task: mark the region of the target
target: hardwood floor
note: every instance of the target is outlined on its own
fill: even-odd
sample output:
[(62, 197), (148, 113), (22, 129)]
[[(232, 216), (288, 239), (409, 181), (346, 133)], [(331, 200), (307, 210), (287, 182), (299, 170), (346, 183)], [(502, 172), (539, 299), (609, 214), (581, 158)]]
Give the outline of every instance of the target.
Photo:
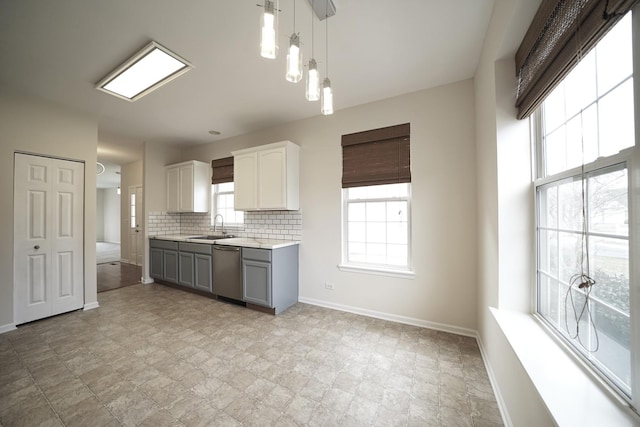
[(118, 262), (110, 262), (112, 263), (97, 264), (97, 293), (133, 285), (140, 283), (141, 275), (141, 266)]

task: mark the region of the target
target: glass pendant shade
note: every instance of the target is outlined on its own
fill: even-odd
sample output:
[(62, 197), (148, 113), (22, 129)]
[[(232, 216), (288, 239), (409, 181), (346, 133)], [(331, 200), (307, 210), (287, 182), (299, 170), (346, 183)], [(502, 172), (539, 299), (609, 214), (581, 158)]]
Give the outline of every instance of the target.
[(302, 53), (300, 47), (300, 40), (298, 35), (295, 33), (291, 35), (290, 40), (289, 49), (287, 57), (287, 66), (286, 79), (291, 82), (295, 83), (299, 82), (302, 78)]
[(276, 1), (269, 0), (265, 0), (264, 9), (261, 19), (261, 56), (270, 59), (275, 59), (277, 54), (278, 47), (277, 42), (277, 6)]
[(333, 114), (333, 97), (330, 79), (326, 77), (323, 82), (322, 95), (321, 107), (321, 111), (323, 115), (329, 115)]
[(306, 99), (309, 101), (316, 101), (320, 99), (320, 89), (319, 74), (317, 68), (317, 64), (314, 58), (309, 60), (307, 77), (306, 86)]

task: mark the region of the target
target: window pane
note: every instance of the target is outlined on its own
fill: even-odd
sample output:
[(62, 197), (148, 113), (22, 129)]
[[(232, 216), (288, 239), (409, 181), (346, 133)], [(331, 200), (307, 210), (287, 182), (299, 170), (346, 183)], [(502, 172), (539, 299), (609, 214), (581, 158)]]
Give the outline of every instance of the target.
[(595, 64), (596, 56), (593, 49), (567, 77), (565, 81), (566, 117), (568, 119), (579, 113), (583, 109), (596, 100), (596, 83)]
[(540, 218), (540, 226), (543, 227), (556, 228), (558, 224), (557, 215), (558, 206), (557, 205), (557, 186), (553, 185), (554, 186), (546, 186), (539, 189), (539, 208), (541, 213)]
[(546, 134), (550, 133), (553, 131), (565, 121), (564, 89), (564, 85), (562, 82), (547, 98), (544, 103), (543, 113), (544, 129)]
[(599, 101), (600, 155), (606, 156), (618, 153), (621, 150), (634, 145), (634, 113), (633, 90), (633, 80), (629, 79), (623, 84), (605, 96)]
[(628, 13), (598, 44), (596, 49), (597, 57), (598, 91), (600, 96), (632, 74), (632, 54), (631, 13)]
[(348, 238), (349, 242), (366, 242), (366, 223), (362, 222), (352, 222), (350, 221), (348, 225)]
[(554, 278), (558, 278), (558, 233), (555, 231), (540, 230), (539, 235), (539, 270)]
[(566, 169), (566, 135), (565, 126), (561, 126), (545, 138), (546, 173), (548, 176), (562, 171)]
[(407, 223), (387, 223), (387, 234), (386, 241), (389, 243), (401, 244), (405, 245), (408, 244), (408, 230)]
[(582, 199), (582, 180), (576, 180), (574, 181), (568, 181), (561, 184), (558, 189), (559, 193), (559, 198), (558, 202), (559, 206), (559, 228), (565, 230), (582, 231), (583, 227), (583, 214), (582, 210), (583, 206)]
[(572, 277), (577, 274), (581, 273), (581, 263), (582, 259), (579, 255), (581, 252), (581, 246), (582, 242), (580, 236), (576, 234), (560, 232), (558, 233), (559, 245), (559, 279), (566, 283), (570, 283)]
[(366, 215), (367, 221), (386, 221), (386, 202), (370, 202), (366, 204)]
[(593, 272), (593, 277), (596, 282), (592, 290), (592, 295), (629, 316), (629, 260), (628, 243), (626, 240), (596, 237), (590, 237), (590, 266)]
[(365, 204), (363, 203), (349, 203), (348, 208), (348, 217), (350, 221), (365, 221), (366, 217)]
[(367, 242), (378, 243), (386, 243), (386, 222), (367, 222), (366, 229), (367, 238)]
[(627, 169), (597, 175), (589, 178), (589, 219), (590, 231), (595, 232), (625, 236), (628, 236), (628, 184)]
[(218, 192), (233, 192), (234, 190), (234, 183), (232, 182), (226, 182), (228, 183), (223, 183), (217, 184), (218, 188)]

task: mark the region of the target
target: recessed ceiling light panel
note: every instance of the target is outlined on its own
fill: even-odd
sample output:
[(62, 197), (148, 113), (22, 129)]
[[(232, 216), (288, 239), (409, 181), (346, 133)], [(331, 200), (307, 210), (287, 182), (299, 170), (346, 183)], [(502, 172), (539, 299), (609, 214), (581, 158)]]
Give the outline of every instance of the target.
[(193, 68), (190, 63), (161, 45), (153, 41), (146, 46), (105, 77), (96, 85), (97, 89), (129, 101), (135, 101)]

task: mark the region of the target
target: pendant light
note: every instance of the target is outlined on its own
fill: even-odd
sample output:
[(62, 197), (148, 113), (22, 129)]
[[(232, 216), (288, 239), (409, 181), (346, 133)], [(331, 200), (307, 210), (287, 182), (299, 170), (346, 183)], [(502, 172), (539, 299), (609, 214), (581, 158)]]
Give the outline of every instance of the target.
[(328, 13), (325, 17), (326, 31), (326, 73), (327, 77), (323, 80), (321, 107), (321, 113), (324, 115), (329, 115), (333, 114), (333, 96), (330, 79), (328, 78), (329, 58), (328, 26)]
[(306, 86), (305, 94), (308, 101), (316, 101), (320, 99), (319, 80), (319, 75), (317, 67), (317, 63), (314, 57), (314, 23), (313, 0), (312, 1), (312, 9), (311, 14), (312, 18), (311, 27), (311, 44), (312, 48), (311, 57), (308, 63), (308, 68)]
[(277, 22), (279, 9), (277, 4), (278, 0), (265, 0), (264, 7), (264, 11), (261, 18), (261, 56), (270, 59), (275, 59), (277, 54), (278, 47), (277, 40), (277, 31), (278, 27)]
[(295, 32), (296, 7), (295, 9), (296, 0), (293, 0), (293, 32), (290, 38), (289, 48), (287, 56), (287, 65), (286, 80), (295, 83), (301, 80), (302, 76), (302, 51), (301, 53), (299, 34)]

